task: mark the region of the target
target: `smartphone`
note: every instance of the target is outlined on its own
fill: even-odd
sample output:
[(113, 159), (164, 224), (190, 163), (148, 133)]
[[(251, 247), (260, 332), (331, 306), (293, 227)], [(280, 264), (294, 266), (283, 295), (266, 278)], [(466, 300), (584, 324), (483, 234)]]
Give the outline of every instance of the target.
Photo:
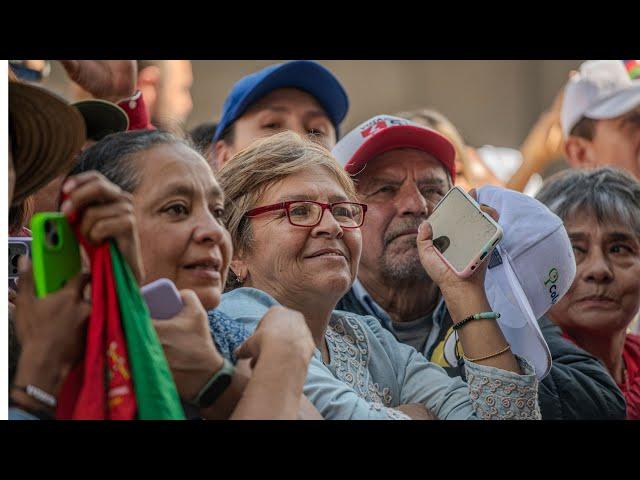
[(30, 257), (31, 241), (32, 241), (31, 237), (9, 237), (9, 259), (8, 263), (9, 273), (9, 287), (17, 291), (18, 271), (18, 261), (21, 256), (25, 256)]
[(482, 211), (476, 201), (459, 187), (453, 187), (439, 202), (428, 219), (433, 229), (433, 241), (436, 251), (449, 267), (459, 276), (463, 278), (471, 276), (481, 263), (502, 238), (504, 230), (490, 216)]
[(25, 256), (30, 257), (31, 244), (32, 240), (31, 237), (9, 237), (9, 278), (14, 279), (18, 277), (18, 261), (20, 256)]
[(42, 297), (59, 290), (72, 278), (81, 271), (81, 260), (79, 244), (73, 231), (66, 218), (62, 213), (54, 212), (35, 213), (31, 221), (32, 241), (31, 248), (32, 262), (36, 295)]
[(168, 319), (172, 318), (182, 310), (183, 304), (179, 292), (171, 280), (165, 278), (161, 278), (142, 287), (141, 293), (148, 307), (151, 317), (155, 319)]

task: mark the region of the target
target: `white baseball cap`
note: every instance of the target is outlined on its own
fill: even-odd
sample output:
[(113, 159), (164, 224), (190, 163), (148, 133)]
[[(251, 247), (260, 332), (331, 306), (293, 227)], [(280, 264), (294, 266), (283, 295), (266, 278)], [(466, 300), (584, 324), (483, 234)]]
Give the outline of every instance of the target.
[(403, 148), (412, 148), (426, 152), (430, 154), (441, 163), (451, 176), (452, 181), (455, 181), (455, 150), (451, 142), (444, 136), (438, 132), (405, 119), (388, 115), (378, 115), (360, 124), (343, 137), (332, 150), (332, 154), (343, 166), (349, 174), (355, 175), (361, 172), (369, 161), (387, 151)]
[(563, 133), (566, 139), (575, 125), (584, 117), (597, 120), (614, 118), (629, 112), (640, 104), (640, 79), (632, 80), (622, 60), (591, 60), (582, 64), (578, 73), (571, 77), (566, 87), (561, 112), (561, 123)]
[(491, 255), (485, 279), (485, 291), (492, 309), (501, 314), (498, 322), (513, 353), (525, 358), (534, 366), (537, 377), (542, 380), (549, 372), (551, 367), (551, 355), (537, 321), (556, 303), (564, 296), (572, 284), (576, 273), (576, 265), (571, 243), (562, 220), (539, 201), (516, 191), (492, 186), (485, 186), (478, 189), (478, 202), (486, 204), (496, 209), (500, 216), (499, 222), (504, 231), (503, 238)]

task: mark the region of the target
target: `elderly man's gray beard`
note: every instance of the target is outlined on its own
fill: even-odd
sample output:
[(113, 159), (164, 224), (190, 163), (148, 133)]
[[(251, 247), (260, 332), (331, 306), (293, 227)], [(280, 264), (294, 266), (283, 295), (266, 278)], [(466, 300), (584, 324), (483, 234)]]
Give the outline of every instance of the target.
[(417, 235), (409, 235), (397, 238), (401, 233), (414, 229), (416, 230), (422, 221), (421, 217), (404, 222), (400, 225), (395, 225), (386, 232), (384, 238), (384, 249), (382, 255), (379, 260), (379, 267), (382, 277), (391, 282), (410, 283), (431, 281), (420, 261), (416, 241)]
[(415, 248), (415, 255), (404, 255), (402, 261), (398, 261), (386, 255), (381, 257), (379, 266), (382, 276), (390, 282), (412, 283), (425, 282), (431, 280), (422, 266), (418, 257), (417, 248)]

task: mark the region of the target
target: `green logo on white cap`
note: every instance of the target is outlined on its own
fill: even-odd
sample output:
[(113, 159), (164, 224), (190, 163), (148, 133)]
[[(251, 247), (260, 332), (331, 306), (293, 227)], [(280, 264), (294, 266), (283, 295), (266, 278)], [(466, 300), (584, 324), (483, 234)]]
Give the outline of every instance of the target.
[(550, 282), (549, 292), (551, 296), (551, 300), (552, 304), (556, 303), (558, 296), (556, 283), (559, 277), (558, 269), (554, 267), (550, 271), (548, 275), (548, 279), (544, 282), (545, 288)]

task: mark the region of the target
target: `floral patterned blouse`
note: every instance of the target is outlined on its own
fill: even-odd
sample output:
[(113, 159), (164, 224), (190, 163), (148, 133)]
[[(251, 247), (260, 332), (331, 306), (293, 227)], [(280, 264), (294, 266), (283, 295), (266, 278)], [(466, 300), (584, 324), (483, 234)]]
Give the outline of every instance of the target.
[[(395, 407), (404, 404), (422, 404), (440, 419), (541, 419), (537, 396), (538, 382), (531, 365), (525, 360), (518, 358), (523, 375), (465, 361), (467, 383), (458, 377), (450, 378), (440, 366), (430, 362), (413, 348), (397, 341), (393, 335), (382, 327), (376, 318), (340, 311), (334, 311), (325, 335), (331, 361), (325, 364), (317, 348), (311, 361), (303, 392), (326, 419), (409, 419)], [(266, 293), (252, 288), (240, 288), (224, 295), (217, 311), (232, 318), (252, 331), (267, 310), (278, 302)], [(230, 342), (232, 349), (240, 344), (235, 339)]]

